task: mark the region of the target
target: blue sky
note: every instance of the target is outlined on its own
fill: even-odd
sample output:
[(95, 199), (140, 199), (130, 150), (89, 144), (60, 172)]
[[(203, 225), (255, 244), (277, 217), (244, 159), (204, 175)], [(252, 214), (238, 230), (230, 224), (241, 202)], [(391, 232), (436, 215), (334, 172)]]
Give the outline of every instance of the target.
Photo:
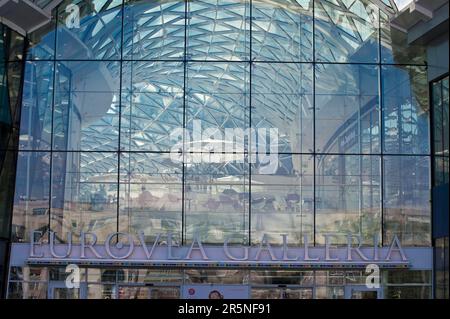
[(394, 0), (397, 5), (398, 9), (401, 10), (407, 5), (413, 1), (411, 0)]

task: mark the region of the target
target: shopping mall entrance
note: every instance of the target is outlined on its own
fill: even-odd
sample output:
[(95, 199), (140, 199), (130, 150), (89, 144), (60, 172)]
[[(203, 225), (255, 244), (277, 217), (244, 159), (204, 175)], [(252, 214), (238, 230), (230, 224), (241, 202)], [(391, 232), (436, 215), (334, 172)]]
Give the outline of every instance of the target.
[[(206, 284), (200, 285), (190, 285), (186, 286), (142, 284), (119, 284), (106, 287), (102, 293), (103, 299), (159, 299), (200, 298), (204, 299), (213, 298), (224, 298), (223, 294), (227, 294), (230, 298), (230, 292), (235, 291), (244, 292), (244, 295), (238, 293), (233, 297), (238, 298), (245, 298), (247, 293), (251, 291), (249, 298), (258, 299), (314, 299), (316, 294), (315, 287), (302, 287), (273, 285), (249, 287), (245, 285), (223, 285), (219, 286)], [(86, 283), (81, 283), (79, 288), (67, 288), (65, 282), (57, 281), (50, 281), (48, 287), (48, 299), (88, 299), (88, 287)], [(373, 289), (358, 285), (356, 286), (346, 286), (344, 290), (344, 299), (382, 299), (382, 289)], [(194, 295), (200, 292), (199, 296)]]
[(65, 270), (61, 268), (48, 267), (50, 268), (30, 269), (27, 273), (45, 273), (48, 279), (47, 292), (47, 298), (52, 299), (220, 299), (378, 299), (384, 298), (383, 288), (370, 288), (366, 286), (364, 272), (359, 270), (310, 270), (306, 271), (284, 270), (205, 269), (119, 269), (81, 268), (79, 285), (76, 289), (67, 286)]
[[(379, 288), (372, 288), (366, 285), (368, 276), (364, 268), (310, 269), (312, 268), (283, 269), (279, 267), (256, 268), (218, 267), (119, 267), (112, 265), (99, 265), (31, 264), (18, 260), (9, 266), (8, 287), (8, 298), (13, 299), (218, 299), (381, 299), (404, 298), (426, 299), (432, 297), (431, 271), (427, 269), (393, 268), (380, 270)], [(78, 287), (71, 287), (70, 276), (74, 274), (67, 270), (75, 267), (78, 271)]]

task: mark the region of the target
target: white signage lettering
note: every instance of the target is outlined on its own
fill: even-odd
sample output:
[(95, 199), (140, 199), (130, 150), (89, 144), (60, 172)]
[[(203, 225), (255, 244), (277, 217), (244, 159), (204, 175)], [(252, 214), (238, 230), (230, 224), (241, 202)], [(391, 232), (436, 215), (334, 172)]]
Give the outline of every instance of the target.
[(155, 239), (150, 243), (146, 238), (144, 233), (133, 234), (122, 232), (116, 232), (109, 234), (104, 242), (97, 244), (97, 236), (93, 233), (81, 232), (79, 244), (73, 242), (74, 234), (68, 233), (64, 244), (55, 232), (50, 232), (48, 244), (37, 241), (43, 234), (35, 231), (31, 235), (29, 258), (35, 261), (42, 260), (65, 260), (69, 261), (96, 260), (122, 260), (144, 262), (148, 261), (165, 263), (192, 261), (207, 262), (260, 263), (258, 262), (289, 264), (322, 264), (337, 265), (345, 263), (356, 263), (366, 265), (373, 263), (398, 264), (405, 265), (409, 262), (397, 236), (393, 236), (391, 243), (385, 247), (379, 247), (378, 235), (373, 238), (373, 246), (362, 246), (360, 235), (347, 234), (347, 245), (342, 247), (331, 245), (333, 239), (336, 235), (324, 234), (324, 246), (312, 246), (309, 242), (308, 234), (303, 236), (303, 244), (301, 247), (289, 245), (289, 239), (287, 234), (281, 234), (281, 245), (271, 244), (267, 233), (263, 235), (258, 245), (254, 246), (230, 245), (232, 238), (226, 238), (223, 245), (204, 245), (198, 235), (194, 236), (191, 243), (187, 246), (179, 245), (178, 241), (174, 240), (174, 234), (155, 234)]

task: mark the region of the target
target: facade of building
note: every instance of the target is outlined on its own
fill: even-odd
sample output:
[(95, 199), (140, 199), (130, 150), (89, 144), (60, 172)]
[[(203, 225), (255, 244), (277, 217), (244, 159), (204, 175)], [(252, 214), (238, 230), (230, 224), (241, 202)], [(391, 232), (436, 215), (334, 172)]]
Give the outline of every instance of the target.
[[(1, 279), (5, 298), (448, 298), (448, 208), (444, 211), (440, 186), (448, 187), (448, 66), (441, 56), (448, 58), (448, 1), (426, 1), (432, 8), (418, 0), (399, 13), (393, 1), (332, 0), (223, 0), (177, 1), (64, 0), (53, 9), (50, 21), (23, 36), (11, 30), (11, 23), (2, 26), (0, 177), (0, 257), (5, 261)], [(78, 275), (75, 288), (66, 281), (68, 273)], [(447, 19), (440, 16), (446, 7)]]

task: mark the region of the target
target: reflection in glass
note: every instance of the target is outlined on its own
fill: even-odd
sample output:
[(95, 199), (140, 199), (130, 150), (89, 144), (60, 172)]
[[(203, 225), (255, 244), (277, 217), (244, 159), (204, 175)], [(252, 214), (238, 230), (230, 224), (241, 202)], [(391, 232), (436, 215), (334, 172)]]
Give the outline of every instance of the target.
[[(110, 1), (100, 0), (93, 0), (89, 1), (81, 0), (65, 0), (58, 8), (57, 42), (56, 47), (57, 59), (65, 60), (86, 59), (106, 60), (107, 59), (120, 59), (121, 55), (122, 13), (122, 0), (114, 0)], [(72, 6), (77, 4), (77, 9)]]
[(124, 27), (123, 52), (124, 58), (136, 60), (140, 59), (144, 60), (155, 59), (181, 59), (184, 54), (184, 46), (185, 6), (185, 2), (176, 0), (169, 1), (155, 0), (157, 1), (127, 0), (124, 10)]
[(431, 286), (387, 286), (384, 294), (386, 299), (430, 299), (432, 295), (432, 291)]
[(19, 152), (18, 157), (16, 173), (14, 204), (12, 227), (12, 237), (13, 241), (21, 242), (30, 240), (30, 236), (32, 231), (40, 232), (40, 235), (35, 234), (35, 241), (46, 241), (48, 232), (49, 208), (50, 161), (50, 153), (38, 152)]
[(197, 233), (203, 243), (215, 244), (223, 243), (226, 238), (230, 238), (230, 243), (248, 244), (248, 202), (249, 198), (248, 187), (248, 164), (226, 161), (222, 163), (194, 163), (185, 165), (185, 226), (186, 241), (190, 243)]
[(249, 89), (249, 69), (248, 64), (240, 63), (189, 63), (187, 71), (186, 118), (186, 127), (189, 133), (190, 140), (185, 140), (185, 150), (191, 152), (229, 152), (235, 149), (239, 152), (243, 152), (244, 140), (239, 138), (232, 146), (226, 143), (234, 141), (226, 136), (230, 133), (238, 136), (243, 134), (235, 134), (234, 129), (242, 130), (244, 135), (249, 125), (249, 98), (247, 93)]
[(122, 66), (122, 73), (123, 85), (122, 89), (121, 134), (121, 149), (129, 151), (169, 151), (177, 142), (171, 138), (171, 133), (178, 128), (183, 128), (183, 95), (184, 85), (183, 81), (184, 71), (183, 63), (173, 62), (124, 62)]
[(315, 298), (318, 299), (344, 299), (344, 286), (331, 286), (327, 287), (315, 287)]
[(327, 234), (334, 235), (329, 241), (340, 244), (347, 244), (347, 234), (360, 235), (362, 243), (371, 245), (375, 235), (381, 235), (380, 170), (380, 156), (327, 155), (316, 157), (316, 164), (316, 244), (324, 244), (325, 240), (323, 235)]
[(104, 284), (106, 285), (92, 284), (88, 284), (87, 287), (87, 298), (90, 299), (116, 299), (116, 293), (117, 287), (116, 285), (112, 285)]
[(408, 34), (402, 29), (398, 28), (395, 24), (390, 24), (391, 17), (382, 11), (380, 11), (380, 30), (381, 37), (380, 42), (381, 42), (380, 46), (382, 63), (401, 64), (409, 64), (426, 65), (426, 46), (419, 41), (415, 41), (411, 44), (408, 40)]
[(295, 271), (273, 270), (262, 270), (260, 271), (251, 271), (250, 273), (251, 283), (254, 285), (290, 285), (313, 286), (314, 284), (314, 271)]
[(317, 64), (316, 69), (316, 98), (315, 113), (316, 119), (315, 140), (317, 152), (332, 153), (380, 153), (379, 103), (378, 86), (378, 67), (367, 65)]
[(270, 243), (283, 244), (282, 234), (288, 235), (288, 244), (299, 246), (304, 242), (304, 235), (308, 238), (309, 243), (313, 243), (313, 214), (314, 210), (313, 187), (313, 157), (308, 155), (301, 155), (279, 154), (276, 159), (277, 169), (269, 174), (265, 173), (265, 168), (259, 160), (253, 167), (251, 177), (252, 186), (251, 201), (251, 232), (252, 244), (259, 244), (264, 234), (268, 235)]
[(433, 83), (432, 88), (433, 128), (434, 156), (435, 154), (434, 163), (434, 186), (444, 185), (449, 183), (449, 125), (449, 77), (447, 76), (441, 80)]
[(428, 85), (426, 71), (425, 67), (402, 66), (384, 66), (382, 69), (382, 83), (383, 91), (382, 97), (383, 101), (384, 141), (384, 152), (391, 154), (427, 154), (430, 152), (429, 143), (429, 117), (428, 94)]
[(37, 30), (27, 34), (28, 43), (27, 54), (27, 60), (51, 60), (54, 58), (55, 50), (55, 35), (56, 23), (55, 19), (56, 13), (54, 13), (50, 22), (39, 28)]
[(22, 100), (20, 133), (19, 148), (23, 150), (48, 150), (51, 146), (52, 105), (53, 93), (53, 85), (54, 63), (50, 62), (37, 61), (35, 62), (26, 62), (25, 67), (24, 82)]
[(47, 299), (47, 282), (10, 282), (8, 286), (8, 294), (7, 298), (10, 299)]
[(258, 0), (252, 2), (252, 60), (267, 61), (312, 61), (312, 0), (302, 1), (287, 1), (283, 0), (267, 1)]
[(125, 153), (121, 156), (120, 173), (120, 188), (119, 227), (121, 231), (134, 234), (143, 233), (146, 241), (153, 242), (158, 234), (162, 234), (161, 241), (167, 241), (166, 234), (171, 232), (176, 240), (181, 240), (182, 198), (182, 163), (172, 163), (168, 154)]
[[(298, 153), (302, 152), (309, 153), (313, 151), (313, 127), (312, 66), (309, 64), (301, 64), (287, 63), (283, 64), (255, 63), (252, 67), (252, 96), (251, 123), (253, 128), (270, 130), (274, 129), (278, 130), (278, 144), (277, 151), (280, 153)], [(252, 142), (252, 149), (261, 147), (259, 140)], [(276, 145), (271, 144), (270, 147), (276, 147)]]
[(372, 1), (366, 0), (347, 1), (339, 2), (323, 0), (315, 0), (315, 35), (316, 61), (325, 62), (348, 62), (371, 63), (378, 62), (378, 47), (379, 11), (376, 5)]
[(201, 60), (213, 60), (242, 61), (249, 60), (250, 38), (250, 20), (249, 16), (250, 12), (249, 4), (248, 0), (235, 1), (227, 0), (216, 0), (211, 3), (211, 1), (200, 0), (187, 2), (188, 14), (187, 37), (187, 54), (190, 59)]
[(435, 298), (440, 299), (449, 299), (449, 291), (450, 287), (449, 282), (449, 237), (436, 238), (435, 241), (434, 268), (435, 280)]
[[(28, 241), (30, 229), (43, 231), (41, 240), (46, 240), (49, 220), (59, 239), (64, 241), (68, 232), (92, 231), (97, 233), (100, 242), (112, 231), (143, 232), (146, 240), (151, 243), (158, 233), (172, 232), (178, 241), (189, 244), (197, 232), (205, 244), (221, 244), (229, 236), (232, 244), (257, 244), (265, 232), (273, 244), (281, 244), (281, 234), (288, 234), (290, 244), (301, 245), (306, 234), (311, 243), (323, 244), (323, 234), (330, 233), (340, 236), (336, 243), (346, 243), (345, 235), (349, 232), (362, 235), (364, 244), (371, 244), (373, 236), (381, 233), (381, 219), (384, 223), (385, 244), (398, 232), (405, 245), (426, 245), (430, 238), (428, 188), (430, 142), (428, 138), (428, 87), (425, 68), (389, 63), (423, 63), (423, 48), (408, 45), (404, 34), (388, 25), (386, 1), (353, 0), (249, 1), (216, 0), (212, 1), (64, 0), (55, 14), (55, 23), (30, 34), (31, 46), (27, 56), (20, 128), (20, 150), (14, 206), (13, 240)], [(8, 79), (2, 78), (3, 102), (8, 96), (11, 107), (20, 97), (20, 63), (8, 63)], [(446, 180), (448, 139), (444, 133), (436, 143), (436, 173), (440, 182)], [(21, 60), (23, 38), (13, 33), (0, 48), (12, 50), (1, 56), (6, 60)], [(267, 142), (277, 146), (276, 170), (266, 173)], [(331, 289), (321, 286), (318, 296), (343, 297), (342, 283)], [(248, 128), (278, 131), (278, 141), (250, 132)], [(444, 113), (435, 112), (438, 132), (449, 132)], [(71, 14), (72, 3), (80, 7), (80, 26)], [(443, 105), (448, 86), (440, 85), (439, 102)], [(234, 143), (227, 143), (226, 129), (232, 129)], [(170, 136), (184, 127), (191, 135)], [(10, 109), (3, 108), (2, 118), (10, 121)], [(173, 160), (168, 152), (179, 149), (184, 150)], [(387, 216), (381, 217), (381, 197)], [(381, 195), (381, 173), (386, 188)]]
[(403, 246), (426, 246), (430, 245), (431, 236), (430, 229), (431, 225), (430, 198), (430, 161), (429, 157), (412, 156), (384, 156), (384, 234), (383, 238), (385, 246), (391, 242), (393, 235), (397, 235)]
[(67, 232), (74, 232), (73, 242), (78, 242), (79, 238), (75, 235), (83, 231), (95, 233), (99, 242), (104, 241), (108, 234), (117, 231), (117, 181), (118, 177), (117, 166), (118, 162), (116, 153), (103, 153), (91, 152), (87, 153), (73, 152), (54, 152), (53, 155), (51, 217), (51, 230), (57, 233), (57, 238), (63, 241), (67, 240)]
[(0, 61), (18, 61), (23, 59), (24, 48), (25, 44), (25, 40), (24, 36), (13, 30), (7, 26), (2, 23), (0, 26)]
[(119, 113), (119, 91), (120, 85), (119, 80), (120, 64), (116, 62), (102, 62), (79, 61), (75, 62), (61, 62), (57, 64), (54, 115), (53, 123), (54, 127), (53, 145), (55, 150), (64, 150), (109, 151), (118, 149)]
[(251, 292), (251, 298), (254, 299), (313, 299), (313, 288), (281, 288), (283, 289), (275, 288), (253, 288)]
[(244, 284), (248, 284), (249, 275), (247, 270), (237, 269), (187, 269), (184, 273), (186, 283), (201, 284), (238, 284), (242, 285)]

